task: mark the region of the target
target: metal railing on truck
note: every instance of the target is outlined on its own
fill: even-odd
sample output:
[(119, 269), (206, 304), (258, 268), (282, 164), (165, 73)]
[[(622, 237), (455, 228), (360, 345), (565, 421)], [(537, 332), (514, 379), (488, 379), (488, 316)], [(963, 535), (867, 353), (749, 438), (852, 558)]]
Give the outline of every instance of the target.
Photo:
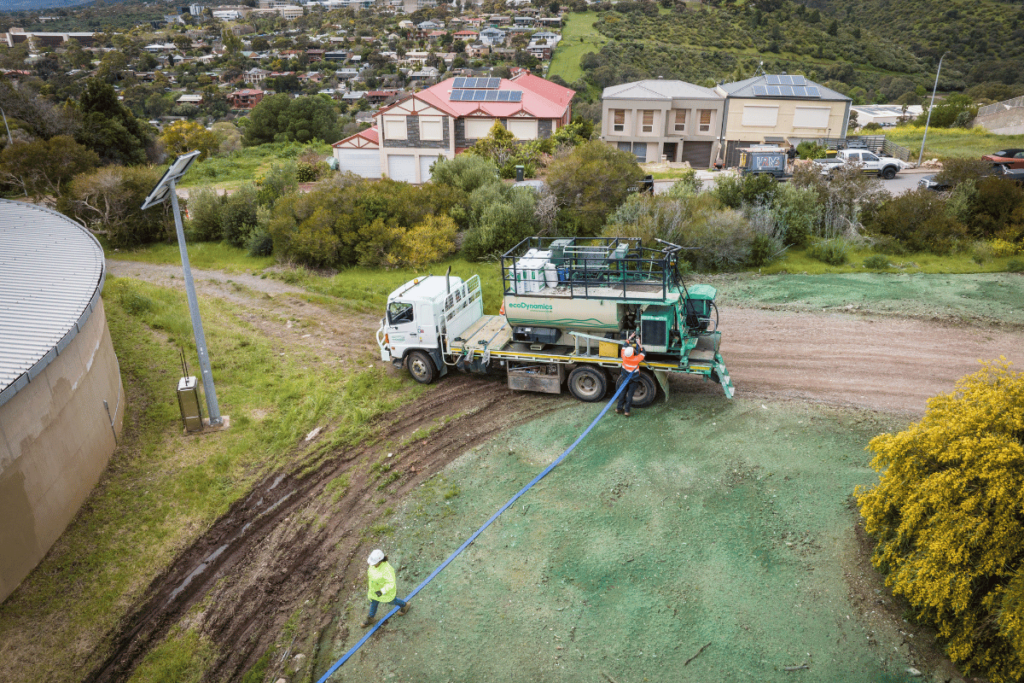
[(531, 237), (524, 240), (501, 256), (503, 293), (518, 296), (550, 296), (548, 291), (529, 292), (521, 288), (524, 270), (520, 262), (531, 253), (539, 252), (551, 255), (543, 257), (552, 265), (557, 278), (555, 288), (570, 298), (579, 297), (593, 299), (620, 299), (628, 297), (630, 290), (653, 293), (660, 289), (663, 299), (668, 299), (671, 285), (686, 290), (677, 270), (678, 254), (684, 247), (657, 240), (664, 248), (656, 249), (643, 246), (640, 238), (565, 238)]

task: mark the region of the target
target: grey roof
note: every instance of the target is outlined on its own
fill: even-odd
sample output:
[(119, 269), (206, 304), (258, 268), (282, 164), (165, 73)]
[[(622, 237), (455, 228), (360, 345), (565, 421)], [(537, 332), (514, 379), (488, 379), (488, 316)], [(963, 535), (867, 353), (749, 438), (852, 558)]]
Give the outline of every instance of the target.
[(32, 380), (64, 350), (85, 324), (99, 300), (105, 276), (104, 252), (95, 237), (79, 224), (57, 212), (35, 205), (0, 199), (0, 405), (4, 404)]
[[(757, 97), (754, 93), (754, 86), (761, 85), (766, 85), (766, 78), (762, 74), (754, 77), (740, 81), (722, 84), (717, 86), (730, 97), (737, 98), (753, 98)], [(838, 92), (805, 78), (806, 85), (817, 87), (820, 93), (820, 97), (798, 97), (785, 99), (811, 99), (829, 101), (852, 101), (850, 98)], [(768, 96), (767, 99), (779, 99), (779, 96)]]
[(605, 88), (601, 99), (648, 100), (688, 99), (720, 100), (725, 99), (714, 90), (679, 80), (668, 80), (659, 79), (638, 81)]

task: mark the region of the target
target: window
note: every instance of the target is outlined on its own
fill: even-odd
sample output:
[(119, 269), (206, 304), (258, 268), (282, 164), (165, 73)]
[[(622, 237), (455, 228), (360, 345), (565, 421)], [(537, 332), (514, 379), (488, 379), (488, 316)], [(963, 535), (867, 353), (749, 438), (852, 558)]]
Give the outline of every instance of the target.
[(384, 119), (384, 127), (385, 139), (398, 140), (407, 140), (407, 130), (405, 117), (390, 117), (386, 116)]
[(643, 133), (652, 133), (654, 130), (654, 110), (644, 110), (642, 113), (642, 127), (641, 129)]
[(638, 163), (645, 163), (647, 158), (648, 143), (633, 143), (633, 153)]
[(508, 119), (508, 130), (519, 140), (534, 140), (538, 139), (538, 121), (534, 119)]
[(873, 154), (868, 152), (862, 153), (862, 158), (863, 162), (876, 161), (880, 160)]
[(630, 142), (617, 142), (617, 149), (624, 152), (631, 153), (632, 147)]
[(625, 110), (620, 109), (616, 110), (613, 110), (613, 132), (624, 132), (625, 126)]
[(432, 118), (420, 117), (420, 137), (421, 141), (439, 141), (443, 140), (443, 130), (442, 119), (438, 118)]
[(473, 118), (465, 120), (465, 136), (467, 140), (485, 138), (488, 134), (495, 121), (493, 118)]
[(411, 303), (399, 302), (393, 302), (388, 305), (388, 320), (390, 325), (395, 325), (413, 322), (413, 306)]
[(794, 128), (808, 128), (827, 129), (831, 110), (827, 107), (798, 107), (795, 108), (793, 124)]
[(745, 105), (743, 109), (742, 121), (742, 125), (746, 127), (774, 127), (777, 122), (779, 106)]
[(699, 132), (704, 133), (710, 133), (711, 131), (712, 118), (713, 110), (703, 109), (705, 110), (699, 110)]
[(674, 131), (681, 133), (685, 133), (686, 127), (687, 110), (675, 110), (675, 116)]

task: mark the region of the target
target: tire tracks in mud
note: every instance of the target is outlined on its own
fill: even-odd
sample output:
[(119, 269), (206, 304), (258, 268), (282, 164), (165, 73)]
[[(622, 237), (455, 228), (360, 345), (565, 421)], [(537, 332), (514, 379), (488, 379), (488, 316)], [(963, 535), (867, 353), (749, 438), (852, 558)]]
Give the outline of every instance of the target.
[[(472, 447), (490, 439), (503, 430), (529, 421), (556, 407), (559, 397), (513, 392), (495, 379), (455, 375), (419, 400), (379, 419), (374, 426), (380, 436), (373, 442), (331, 453), (310, 473), (272, 474), (257, 484), (246, 498), (236, 502), (209, 530), (182, 552), (150, 585), (139, 605), (108, 638), (109, 653), (84, 679), (87, 683), (125, 682), (148, 652), (163, 640), (172, 627), (183, 620), (197, 626), (219, 646), (220, 656), (207, 673), (206, 680), (235, 680), (274, 644), (282, 626), (304, 599), (327, 607), (362, 572), (362, 531), (378, 517), (383, 505), (397, 500)], [(369, 472), (369, 464), (389, 449), (395, 452), (400, 478), (380, 492), (378, 479)], [(334, 504), (324, 490), (330, 481), (348, 474), (349, 488)], [(453, 417), (426, 437), (406, 443), (416, 431)], [(305, 626), (321, 631), (331, 620), (331, 615), (322, 609), (320, 618)]]

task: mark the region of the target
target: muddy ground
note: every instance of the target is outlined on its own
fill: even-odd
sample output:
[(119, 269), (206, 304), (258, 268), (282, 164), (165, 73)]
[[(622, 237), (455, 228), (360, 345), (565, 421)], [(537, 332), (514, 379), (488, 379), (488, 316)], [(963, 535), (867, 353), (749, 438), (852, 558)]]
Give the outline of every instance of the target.
[[(312, 474), (269, 477), (204, 534), (153, 582), (146, 596), (101, 650), (110, 654), (83, 677), (87, 681), (126, 681), (147, 651), (181, 621), (213, 639), (220, 653), (207, 679), (238, 680), (267, 650), (275, 653), (269, 673), (294, 681), (317, 679), (340, 646), (352, 641), (352, 615), (342, 611), (347, 604), (361, 610), (365, 554), (394, 531), (367, 537), (365, 529), (390, 522), (375, 511), (411, 500), (407, 494), (423, 485), (435, 486), (433, 476), (475, 447), (494, 448), (514, 427), (588, 409), (566, 398), (512, 393), (497, 379), (457, 376), (445, 378), (420, 401), (387, 417), (379, 426), (386, 440), (330, 455)], [(814, 408), (876, 411), (905, 420), (922, 414), (928, 397), (951, 389), (956, 379), (976, 368), (976, 359), (1004, 356), (1021, 361), (1024, 333), (990, 327), (900, 318), (887, 311), (791, 312), (729, 306), (721, 311), (724, 356), (744, 405), (814, 404)], [(254, 324), (285, 344), (297, 344), (316, 351), (323, 363), (354, 361), (372, 355), (376, 318), (301, 301), (301, 291), (270, 279), (194, 271), (200, 295), (224, 297), (250, 309)], [(866, 547), (855, 542), (856, 515), (846, 510), (844, 548), (859, 548), (843, 561), (846, 597), (887, 623), (899, 621), (899, 609), (879, 591), (880, 582), (866, 563)], [(112, 275), (141, 278), (166, 286), (181, 286), (172, 268), (111, 261)], [(706, 407), (722, 401), (718, 386), (680, 380), (672, 383), (676, 401), (703, 401)], [(327, 334), (312, 336), (293, 333), (283, 322), (298, 314), (323, 321)], [(941, 657), (926, 646), (916, 657), (955, 679), (955, 672), (941, 666)], [(644, 679), (612, 668), (595, 672), (620, 681)], [(350, 483), (340, 498), (327, 485), (346, 474)], [(385, 471), (401, 474), (391, 485), (381, 486)], [(501, 678), (507, 675), (496, 668), (487, 675)], [(482, 611), (478, 623), (485, 626), (489, 612)], [(281, 640), (286, 624), (291, 642)]]

